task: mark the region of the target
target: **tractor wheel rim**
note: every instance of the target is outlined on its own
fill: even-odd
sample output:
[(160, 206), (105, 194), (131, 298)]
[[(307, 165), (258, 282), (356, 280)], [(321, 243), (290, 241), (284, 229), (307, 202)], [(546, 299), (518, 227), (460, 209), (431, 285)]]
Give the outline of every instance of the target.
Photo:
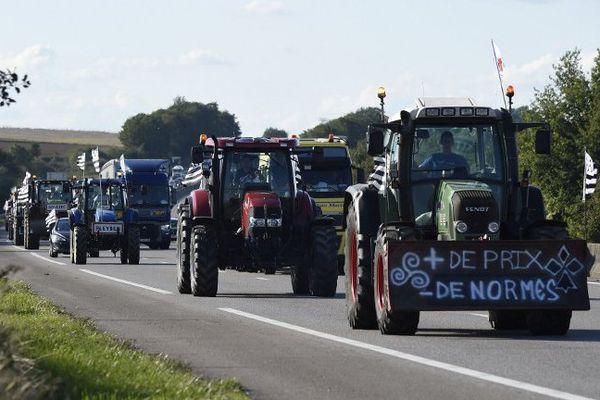
[(358, 265), (357, 247), (358, 243), (357, 242), (356, 232), (354, 230), (351, 235), (350, 246), (351, 253), (350, 256), (350, 274), (351, 292), (353, 301), (356, 302), (357, 300), (356, 292), (358, 281), (358, 273), (357, 268), (358, 270), (357, 263)]
[(377, 298), (377, 304), (380, 310), (382, 310), (385, 308), (384, 285), (384, 276), (383, 259), (380, 253), (377, 258), (376, 268), (377, 280), (376, 290)]

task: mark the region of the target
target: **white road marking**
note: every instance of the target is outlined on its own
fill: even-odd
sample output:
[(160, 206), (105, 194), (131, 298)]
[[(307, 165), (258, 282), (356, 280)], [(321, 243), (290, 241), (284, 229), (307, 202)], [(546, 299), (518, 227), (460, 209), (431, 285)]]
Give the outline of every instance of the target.
[(269, 281), (269, 279), (267, 278), (259, 277), (254, 278), (258, 280)]
[(490, 382), (525, 391), (560, 399), (577, 400), (590, 400), (592, 399), (581, 396), (512, 379), (499, 376), (484, 372), (447, 363), (367, 343), (318, 331), (249, 313), (235, 309), (229, 308), (219, 308), (219, 310), (261, 322), (339, 343), (386, 355), (404, 360), (481, 380)]
[(35, 257), (43, 260), (47, 262), (55, 264), (64, 266), (66, 265), (65, 263), (49, 259), (38, 254), (33, 252), (29, 252), (29, 254)]
[(600, 282), (595, 282), (589, 281), (586, 283), (593, 285), (600, 285)]
[(172, 292), (165, 290), (145, 285), (125, 280), (102, 274), (86, 269), (79, 269), (80, 271), (96, 276), (117, 282), (136, 287), (148, 290), (162, 294), (172, 294)]
[(486, 314), (476, 313), (469, 313), (469, 314), (474, 316), (481, 317), (488, 319), (490, 317)]

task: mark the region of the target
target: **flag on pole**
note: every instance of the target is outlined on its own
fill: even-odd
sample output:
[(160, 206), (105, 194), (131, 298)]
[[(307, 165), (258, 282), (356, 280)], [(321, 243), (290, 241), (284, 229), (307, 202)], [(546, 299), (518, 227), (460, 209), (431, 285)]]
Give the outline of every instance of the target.
[(86, 154), (85, 152), (83, 153), (77, 157), (77, 166), (83, 171), (85, 171), (86, 158)]
[(505, 108), (507, 107), (506, 100), (504, 93), (504, 88), (503, 84), (502, 79), (504, 75), (505, 65), (503, 57), (498, 47), (492, 39), (491, 41), (494, 57), (495, 64), (497, 71), (500, 85), (501, 89), (502, 98), (504, 103)]
[(22, 182), (22, 185), (27, 185), (31, 177), (31, 175), (29, 171), (26, 171), (25, 177), (24, 178)]
[(585, 158), (584, 169), (584, 173), (583, 192), (582, 201), (585, 202), (586, 196), (594, 193), (597, 183), (597, 179), (598, 171), (590, 155), (584, 150)]
[(100, 166), (99, 151), (98, 146), (96, 149), (92, 149), (91, 151), (92, 161), (95, 169), (98, 174), (100, 171)]
[(500, 50), (494, 41), (492, 39), (492, 44), (495, 58), (496, 66), (498, 73), (501, 78), (504, 77), (505, 64)]

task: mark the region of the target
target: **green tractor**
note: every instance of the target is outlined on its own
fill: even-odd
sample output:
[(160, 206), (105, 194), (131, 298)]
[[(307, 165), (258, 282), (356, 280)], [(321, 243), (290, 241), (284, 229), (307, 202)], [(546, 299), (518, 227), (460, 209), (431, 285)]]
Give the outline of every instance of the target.
[[(530, 172), (526, 170), (519, 178), (516, 136), (531, 128), (537, 128), (535, 144), (537, 154), (549, 154), (551, 134), (544, 123), (516, 123), (509, 110), (477, 106), (471, 99), (421, 98), (413, 111), (405, 111), (383, 123), (368, 126), (368, 153), (374, 157), (376, 168), (366, 184), (348, 187), (344, 204), (345, 226), (345, 262), (347, 313), (350, 326), (356, 329), (379, 328), (383, 334), (414, 334), (418, 327), (420, 311), (488, 310), (491, 326), (497, 330), (528, 329), (534, 334), (564, 335), (568, 331), (573, 310), (590, 310), (587, 286), (587, 277), (591, 260), (584, 240), (568, 240), (565, 224), (546, 219), (542, 194), (539, 188), (529, 185)], [(383, 92), (380, 96), (383, 116)]]

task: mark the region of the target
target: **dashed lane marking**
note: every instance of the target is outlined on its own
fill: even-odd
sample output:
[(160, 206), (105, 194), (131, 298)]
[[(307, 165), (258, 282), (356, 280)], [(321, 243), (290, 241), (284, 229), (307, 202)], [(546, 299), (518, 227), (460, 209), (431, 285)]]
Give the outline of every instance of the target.
[(66, 265), (65, 263), (49, 259), (38, 254), (33, 252), (29, 252), (29, 254), (35, 257), (45, 261), (51, 263), (64, 266)]
[(257, 277), (254, 279), (265, 281), (270, 281), (268, 280), (270, 279), (261, 277)]
[(117, 278), (107, 275), (102, 274), (86, 269), (79, 269), (79, 271), (92, 275), (113, 281), (132, 286), (162, 294), (173, 294), (172, 292), (165, 290), (149, 286), (134, 282), (122, 279)]
[(363, 342), (322, 332), (257, 315), (230, 308), (219, 308), (219, 310), (246, 318), (316, 337), (385, 355), (426, 366), (477, 379), (494, 383), (512, 388), (559, 399), (576, 400), (592, 400), (585, 397), (516, 380), (495, 375), (488, 373), (443, 362)]
[(596, 282), (588, 281), (588, 284), (593, 285), (600, 285), (600, 282)]

